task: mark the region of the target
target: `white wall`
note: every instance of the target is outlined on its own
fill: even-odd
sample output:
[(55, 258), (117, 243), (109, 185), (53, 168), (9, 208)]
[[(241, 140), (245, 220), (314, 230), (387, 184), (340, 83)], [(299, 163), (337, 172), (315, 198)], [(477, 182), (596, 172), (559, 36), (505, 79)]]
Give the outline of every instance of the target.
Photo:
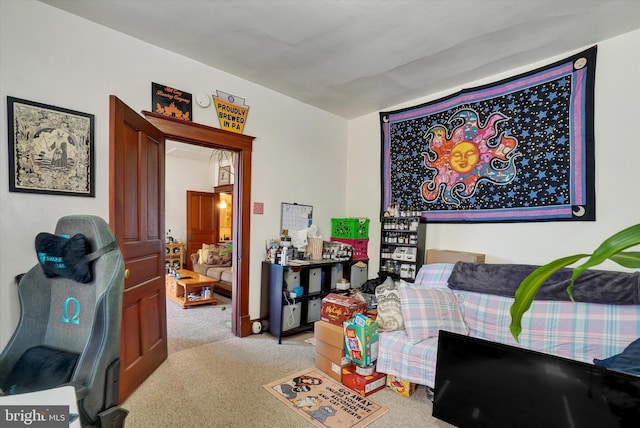
[[(165, 228), (168, 233), (170, 229), (172, 237), (186, 244), (186, 219), (187, 203), (186, 194), (187, 190), (212, 193), (217, 182), (217, 166), (215, 161), (210, 161), (207, 154), (196, 156), (189, 156), (194, 147), (187, 144), (168, 141), (167, 146), (167, 154), (165, 160)], [(171, 151), (169, 146), (178, 148), (178, 151)]]
[[(0, 146), (0, 349), (4, 346), (14, 329), (19, 316), (19, 307), (13, 277), (35, 265), (34, 238), (40, 231), (53, 231), (58, 217), (69, 214), (95, 214), (108, 220), (108, 151), (109, 95), (114, 94), (137, 111), (151, 110), (151, 82), (172, 86), (193, 94), (201, 92), (212, 94), (218, 89), (245, 98), (250, 108), (244, 134), (255, 136), (252, 160), (252, 201), (264, 202), (264, 215), (251, 215), (250, 318), (258, 318), (260, 313), (260, 264), (265, 240), (278, 236), (281, 201), (314, 205), (314, 220), (323, 231), (330, 231), (330, 217), (343, 217), (345, 212), (346, 163), (344, 153), (347, 142), (347, 121), (257, 85), (95, 24), (42, 3), (30, 0), (16, 1), (0, 0)], [(95, 114), (96, 198), (90, 198), (14, 193), (8, 192), (7, 133), (6, 95)], [(196, 123), (219, 127), (213, 106), (203, 109), (194, 104), (192, 117)]]
[[(610, 234), (640, 221), (640, 193), (638, 189), (638, 166), (640, 162), (640, 139), (637, 132), (637, 101), (640, 97), (640, 30), (598, 43), (595, 96), (596, 218), (596, 222), (562, 222), (495, 224), (427, 224), (427, 248), (435, 248), (485, 253), (489, 263), (524, 263), (541, 264), (562, 256), (592, 251)], [(347, 198), (347, 215), (358, 216), (368, 213), (373, 220), (379, 220), (380, 204), (380, 136), (378, 111), (349, 121), (349, 134)], [(369, 277), (374, 276), (379, 267), (376, 256), (380, 247), (380, 221), (372, 221), (370, 228), (369, 254), (371, 258)], [(471, 87), (487, 83), (541, 66), (574, 53), (570, 53), (524, 68), (465, 85)], [(460, 88), (453, 89), (417, 99), (408, 103), (383, 109), (384, 111), (416, 105), (457, 92)], [(611, 263), (601, 266), (608, 269), (619, 269), (618, 265)]]

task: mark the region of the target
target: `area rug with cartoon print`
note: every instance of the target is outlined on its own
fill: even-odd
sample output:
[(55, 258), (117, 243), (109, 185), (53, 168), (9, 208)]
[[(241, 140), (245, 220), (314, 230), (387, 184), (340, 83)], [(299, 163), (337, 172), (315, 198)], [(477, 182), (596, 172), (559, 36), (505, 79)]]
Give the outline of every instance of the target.
[(361, 428), (366, 426), (387, 412), (388, 408), (377, 404), (369, 397), (363, 397), (345, 386), (328, 377), (318, 370), (312, 367), (262, 386), (268, 391), (308, 421), (319, 427)]

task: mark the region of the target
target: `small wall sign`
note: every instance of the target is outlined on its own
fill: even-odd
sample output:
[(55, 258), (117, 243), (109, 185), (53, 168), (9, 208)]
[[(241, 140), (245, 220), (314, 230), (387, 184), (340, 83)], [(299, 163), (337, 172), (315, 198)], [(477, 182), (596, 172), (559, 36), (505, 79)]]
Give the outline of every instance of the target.
[(242, 134), (245, 123), (248, 115), (249, 106), (245, 105), (245, 99), (217, 90), (217, 95), (213, 96), (215, 106), (221, 129), (227, 130), (233, 132)]
[(152, 82), (152, 106), (153, 112), (180, 119), (190, 121), (192, 120), (192, 94), (167, 86)]

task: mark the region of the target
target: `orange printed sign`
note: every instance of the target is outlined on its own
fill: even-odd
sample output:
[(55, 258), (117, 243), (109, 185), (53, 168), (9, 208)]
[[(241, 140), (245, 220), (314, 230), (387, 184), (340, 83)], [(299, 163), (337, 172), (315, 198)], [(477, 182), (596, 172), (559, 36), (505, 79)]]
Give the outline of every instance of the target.
[(191, 121), (192, 119), (192, 94), (164, 85), (152, 82), (152, 103), (154, 112), (179, 119)]
[(217, 114), (221, 129), (222, 129), (242, 134), (246, 120), (248, 115), (249, 107), (245, 105), (245, 100), (227, 93), (217, 90), (217, 94), (213, 97)]

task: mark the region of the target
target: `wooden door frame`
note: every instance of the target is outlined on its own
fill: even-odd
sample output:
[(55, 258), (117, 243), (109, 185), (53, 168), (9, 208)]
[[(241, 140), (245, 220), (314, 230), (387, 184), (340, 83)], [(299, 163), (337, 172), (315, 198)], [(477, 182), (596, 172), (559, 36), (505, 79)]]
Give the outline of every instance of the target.
[(196, 123), (177, 119), (147, 111), (143, 111), (144, 118), (166, 135), (164, 139), (215, 149), (223, 149), (235, 152), (237, 156), (234, 162), (234, 209), (232, 238), (234, 243), (233, 248), (234, 280), (232, 294), (232, 331), (235, 336), (244, 337), (251, 334), (251, 322), (249, 314), (250, 223), (251, 179), (251, 162), (253, 137), (219, 129)]

